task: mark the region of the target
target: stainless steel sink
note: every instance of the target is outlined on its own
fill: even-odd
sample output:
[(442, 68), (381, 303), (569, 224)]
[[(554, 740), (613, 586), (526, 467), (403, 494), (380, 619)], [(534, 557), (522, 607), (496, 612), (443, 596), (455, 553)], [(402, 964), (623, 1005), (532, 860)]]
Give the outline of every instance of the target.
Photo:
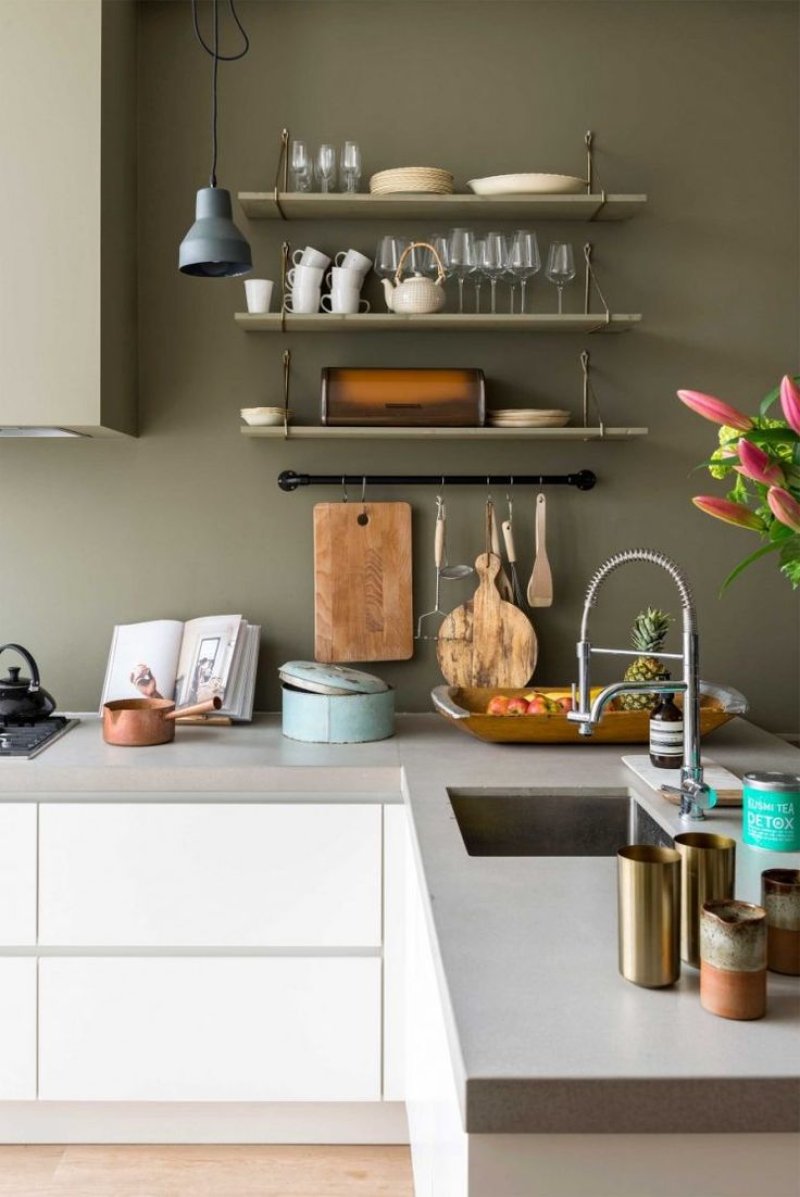
[(447, 791), (468, 854), (475, 856), (614, 856), (620, 847), (633, 842), (671, 844), (671, 838), (639, 805), (626, 790), (614, 789), (569, 790), (556, 788), (504, 789), (494, 790), (454, 788)]

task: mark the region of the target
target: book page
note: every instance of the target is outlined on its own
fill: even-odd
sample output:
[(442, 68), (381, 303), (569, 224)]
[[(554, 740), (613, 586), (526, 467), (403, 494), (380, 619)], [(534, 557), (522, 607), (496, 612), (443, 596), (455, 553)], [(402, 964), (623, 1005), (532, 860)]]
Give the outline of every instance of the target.
[(145, 697), (170, 699), (174, 698), (180, 648), (184, 624), (175, 620), (156, 620), (115, 626), (100, 705), (112, 700)]
[(225, 692), (229, 682), (231, 666), (242, 620), (242, 615), (222, 615), (194, 619), (185, 623), (177, 670), (177, 677), (175, 693), (177, 706), (184, 707), (219, 695), (225, 705)]

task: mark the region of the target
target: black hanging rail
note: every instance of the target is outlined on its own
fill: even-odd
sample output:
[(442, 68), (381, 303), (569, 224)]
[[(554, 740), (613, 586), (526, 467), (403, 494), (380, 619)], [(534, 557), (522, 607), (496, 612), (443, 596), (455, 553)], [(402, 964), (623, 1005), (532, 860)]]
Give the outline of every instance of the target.
[(278, 485), (285, 492), (292, 492), (300, 487), (317, 486), (446, 486), (480, 486), (484, 487), (528, 485), (539, 486), (571, 486), (583, 491), (592, 490), (598, 480), (591, 470), (581, 470), (575, 473), (555, 475), (535, 474), (512, 474), (464, 475), (460, 474), (414, 475), (363, 475), (359, 474), (317, 475), (299, 473), (293, 470), (285, 470), (278, 475)]

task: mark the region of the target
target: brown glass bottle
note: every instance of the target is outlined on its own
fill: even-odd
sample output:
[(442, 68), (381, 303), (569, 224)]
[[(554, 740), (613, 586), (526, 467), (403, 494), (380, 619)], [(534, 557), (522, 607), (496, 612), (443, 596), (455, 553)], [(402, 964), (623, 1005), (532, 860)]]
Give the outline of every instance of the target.
[(680, 769), (683, 757), (684, 733), (683, 713), (675, 703), (673, 693), (664, 693), (650, 715), (649, 730), (650, 761), (656, 768)]

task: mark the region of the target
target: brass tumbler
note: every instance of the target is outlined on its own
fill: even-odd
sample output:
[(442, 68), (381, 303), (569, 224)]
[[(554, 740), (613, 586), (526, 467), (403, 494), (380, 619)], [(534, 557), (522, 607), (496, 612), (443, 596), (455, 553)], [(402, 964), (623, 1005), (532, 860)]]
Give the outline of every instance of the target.
[(649, 845), (631, 845), (620, 849), (617, 854), (618, 872), (619, 969), (624, 978), (643, 987), (665, 987), (678, 980), (680, 973), (680, 854), (674, 849)]
[(674, 844), (681, 857), (681, 959), (696, 968), (700, 968), (700, 915), (704, 903), (733, 898), (735, 874), (735, 840), (725, 836), (701, 832), (676, 834)]

